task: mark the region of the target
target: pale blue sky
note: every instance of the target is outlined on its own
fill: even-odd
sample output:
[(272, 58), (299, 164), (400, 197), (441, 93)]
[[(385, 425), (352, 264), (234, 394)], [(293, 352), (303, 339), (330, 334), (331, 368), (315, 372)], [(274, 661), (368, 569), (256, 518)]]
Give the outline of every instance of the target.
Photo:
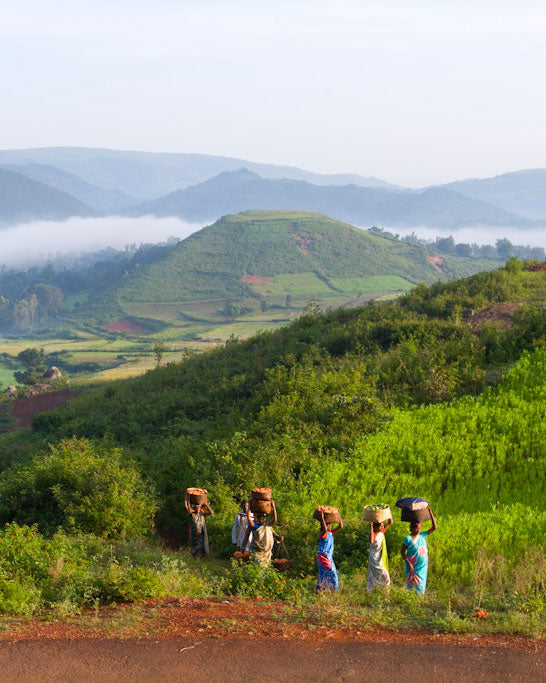
[(2, 96), (0, 111), (0, 148), (68, 145), (154, 151), (195, 152), (236, 156), (255, 161), (295, 165), (319, 172), (354, 172), (416, 186), (525, 168), (546, 167), (546, 3), (530, 0), (511, 2), (504, 0), (428, 0), (242, 1), (98, 0), (42, 1), (19, 0), (0, 7), (0, 53)]

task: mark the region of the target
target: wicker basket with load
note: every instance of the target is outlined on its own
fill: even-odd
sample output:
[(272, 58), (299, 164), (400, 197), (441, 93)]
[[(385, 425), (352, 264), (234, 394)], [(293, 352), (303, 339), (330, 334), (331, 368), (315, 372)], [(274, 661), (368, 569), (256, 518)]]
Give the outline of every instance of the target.
[(364, 521), (381, 523), (393, 518), (391, 510), (388, 504), (371, 504), (365, 506), (363, 515)]
[(318, 521), (321, 521), (322, 513), (324, 514), (324, 520), (326, 524), (340, 523), (341, 519), (339, 509), (331, 506), (325, 505), (316, 507), (313, 514), (313, 518)]
[(248, 562), (250, 558), (251, 554), (250, 552), (246, 551), (240, 551), (238, 550), (234, 552), (234, 559), (239, 561), (240, 562)]
[(396, 503), (396, 507), (401, 508), (401, 521), (412, 523), (415, 522), (423, 522), (431, 519), (429, 506), (429, 502), (423, 498), (415, 497), (406, 497), (399, 499)]
[(272, 510), (272, 505), (271, 501), (272, 491), (270, 488), (254, 488), (251, 493), (250, 508), (253, 513), (262, 515), (265, 514), (270, 514)]
[[(274, 557), (272, 562), (273, 566), (277, 571), (281, 572), (289, 570), (291, 567), (291, 563), (288, 552), (283, 540), (277, 540), (276, 545), (275, 543)], [(283, 539), (282, 535), (280, 538)]]
[(208, 501), (208, 493), (206, 489), (191, 487), (186, 490), (187, 499), (188, 498), (191, 505), (205, 505)]

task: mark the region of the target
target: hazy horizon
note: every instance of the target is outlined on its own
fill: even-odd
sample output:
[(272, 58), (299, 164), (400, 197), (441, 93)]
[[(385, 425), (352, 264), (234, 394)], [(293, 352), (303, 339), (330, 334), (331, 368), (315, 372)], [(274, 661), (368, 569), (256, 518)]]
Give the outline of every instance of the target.
[(249, 0), (189, 2), (184, 0), (97, 2), (25, 0), (3, 8), (0, 26), (0, 56), (9, 69), (4, 69), (4, 96), (0, 119), (0, 149), (64, 146), (98, 147), (111, 149), (212, 154), (300, 168), (320, 173), (357, 173), (413, 188), (546, 166), (546, 138), (543, 123), (546, 112), (546, 94), (540, 86), (546, 60), (546, 6), (537, 0), (524, 0), (516, 5), (505, 0), (449, 3), (364, 0), (300, 0), (254, 3)]

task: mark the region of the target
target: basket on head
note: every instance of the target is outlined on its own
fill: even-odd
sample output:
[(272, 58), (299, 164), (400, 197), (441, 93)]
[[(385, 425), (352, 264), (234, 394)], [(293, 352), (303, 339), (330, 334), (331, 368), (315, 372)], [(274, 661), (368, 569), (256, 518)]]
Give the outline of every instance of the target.
[(366, 505), (364, 508), (364, 516), (363, 514), (364, 521), (382, 523), (380, 522), (385, 522), (390, 519), (392, 519), (392, 513), (388, 505), (381, 505), (378, 504), (374, 505)]
[(188, 494), (190, 504), (195, 505), (200, 505), (205, 504), (208, 500), (208, 494), (207, 490), (195, 487), (191, 487), (187, 489), (187, 496)]
[(431, 519), (430, 514), (430, 509), (427, 507), (414, 510), (404, 507), (401, 510), (401, 521), (412, 523), (413, 522), (423, 522)]
[(254, 488), (251, 493), (251, 501), (270, 501), (272, 497), (272, 490), (269, 488)]
[(259, 500), (251, 499), (250, 503), (250, 507), (251, 511), (255, 514), (270, 514), (272, 510), (272, 505), (271, 500)]
[(341, 520), (339, 509), (331, 506), (325, 505), (321, 506), (317, 506), (313, 514), (313, 518), (321, 522), (321, 511), (324, 515), (324, 519), (326, 524), (339, 523)]

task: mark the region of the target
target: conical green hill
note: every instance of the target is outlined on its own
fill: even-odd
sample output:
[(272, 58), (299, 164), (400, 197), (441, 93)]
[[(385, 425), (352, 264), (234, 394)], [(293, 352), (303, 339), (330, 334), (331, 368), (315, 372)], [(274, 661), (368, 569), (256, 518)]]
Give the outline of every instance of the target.
[(358, 293), (362, 291), (365, 279), (381, 277), (399, 278), (400, 291), (418, 282), (430, 282), (473, 273), (488, 267), (482, 262), (459, 258), (445, 258), (429, 254), (426, 249), (365, 231), (331, 219), (321, 214), (291, 211), (249, 211), (241, 214), (226, 216), (174, 246), (152, 263), (133, 269), (117, 287), (116, 295), (120, 302), (166, 302), (201, 301), (285, 293), (304, 292)]

